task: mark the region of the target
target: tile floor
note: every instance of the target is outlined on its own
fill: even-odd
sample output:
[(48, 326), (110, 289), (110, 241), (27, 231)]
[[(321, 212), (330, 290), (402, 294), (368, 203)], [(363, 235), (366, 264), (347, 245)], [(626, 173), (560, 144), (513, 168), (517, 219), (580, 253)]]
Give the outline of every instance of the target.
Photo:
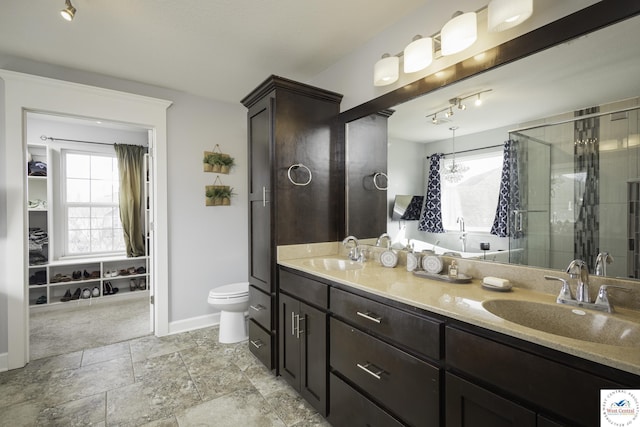
[(0, 426), (167, 426), (243, 426), (294, 426), (299, 427), (330, 426), (325, 420), (280, 378), (274, 377), (250, 352), (246, 342), (237, 344), (221, 344), (217, 342), (218, 327), (212, 327), (160, 338), (150, 335), (93, 348), (89, 348), (34, 360), (24, 368), (0, 373)]

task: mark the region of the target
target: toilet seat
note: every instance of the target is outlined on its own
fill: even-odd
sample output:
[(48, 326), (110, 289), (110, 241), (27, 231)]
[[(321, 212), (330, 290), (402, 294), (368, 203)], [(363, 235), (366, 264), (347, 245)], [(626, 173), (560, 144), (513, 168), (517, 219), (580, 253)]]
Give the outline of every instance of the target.
[(210, 290), (209, 295), (209, 299), (230, 299), (246, 297), (248, 296), (249, 289), (248, 288), (248, 283), (237, 283), (221, 286)]

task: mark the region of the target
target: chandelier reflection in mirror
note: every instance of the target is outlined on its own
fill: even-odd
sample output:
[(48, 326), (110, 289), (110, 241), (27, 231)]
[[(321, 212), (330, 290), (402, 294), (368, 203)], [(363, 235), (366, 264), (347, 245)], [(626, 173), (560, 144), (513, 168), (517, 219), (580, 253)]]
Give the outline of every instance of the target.
[(452, 161), (448, 164), (445, 163), (442, 169), (441, 174), (443, 179), (450, 183), (459, 183), (464, 177), (464, 173), (470, 169), (467, 165), (457, 162), (456, 161), (455, 138), (455, 132), (458, 128), (457, 126), (453, 126), (449, 128), (452, 132)]

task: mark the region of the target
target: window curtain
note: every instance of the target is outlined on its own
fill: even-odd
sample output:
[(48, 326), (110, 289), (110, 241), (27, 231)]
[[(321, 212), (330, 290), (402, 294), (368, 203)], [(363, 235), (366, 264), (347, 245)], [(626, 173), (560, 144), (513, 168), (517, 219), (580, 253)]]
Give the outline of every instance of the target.
[(146, 254), (144, 240), (144, 228), (142, 222), (142, 188), (143, 164), (144, 155), (146, 150), (145, 147), (134, 145), (114, 144), (118, 164), (120, 184), (119, 202), (120, 218), (122, 223), (127, 255), (129, 257), (143, 256)]
[(490, 234), (500, 237), (506, 237), (519, 238), (521, 233), (517, 230), (510, 230), (509, 223), (509, 213), (520, 209), (520, 202), (517, 153), (516, 149), (517, 141), (509, 140), (504, 143), (503, 160), (500, 188), (496, 212)]
[(444, 233), (442, 218), (441, 184), (440, 175), (440, 164), (441, 154), (434, 154), (430, 157), (429, 172), (425, 200), (420, 217), (418, 226), (418, 230), (433, 233)]

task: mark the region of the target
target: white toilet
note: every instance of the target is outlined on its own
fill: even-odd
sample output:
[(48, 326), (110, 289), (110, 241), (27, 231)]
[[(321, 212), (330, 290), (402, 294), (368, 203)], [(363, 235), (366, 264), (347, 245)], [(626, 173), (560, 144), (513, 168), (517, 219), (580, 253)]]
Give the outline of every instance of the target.
[(247, 328), (247, 324), (245, 318), (245, 313), (249, 307), (249, 282), (243, 282), (241, 283), (235, 283), (218, 287), (211, 290), (208, 296), (208, 303), (212, 306), (220, 310), (219, 343), (234, 343), (243, 341), (248, 339)]

